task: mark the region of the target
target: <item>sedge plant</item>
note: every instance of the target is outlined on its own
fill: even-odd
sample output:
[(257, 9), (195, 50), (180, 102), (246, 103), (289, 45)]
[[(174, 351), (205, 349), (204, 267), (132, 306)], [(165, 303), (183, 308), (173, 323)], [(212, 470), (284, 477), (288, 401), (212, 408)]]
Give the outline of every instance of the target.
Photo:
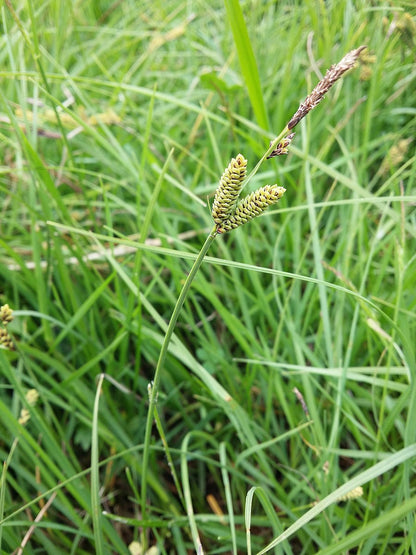
[[(327, 92), (344, 73), (354, 67), (361, 52), (367, 47), (361, 46), (347, 53), (340, 61), (329, 68), (324, 77), (300, 105), (298, 109), (275, 139), (270, 143), (269, 147), (249, 175), (247, 177), (247, 161), (241, 153), (231, 160), (220, 179), (212, 207), (213, 226), (198, 254), (184, 283), (172, 313), (163, 342), (156, 367), (153, 381), (149, 389), (149, 405), (145, 431), (142, 466), (144, 472), (141, 485), (141, 503), (142, 519), (145, 523), (147, 516), (147, 487), (146, 470), (149, 459), (152, 426), (161, 377), (170, 342), (182, 307), (186, 299), (192, 283), (200, 268), (206, 254), (211, 245), (218, 235), (229, 232), (247, 223), (254, 218), (262, 214), (270, 206), (276, 204), (285, 193), (285, 189), (277, 184), (264, 186), (245, 196), (241, 195), (243, 189), (257, 172), (265, 160), (287, 153), (295, 134), (293, 130), (304, 117), (321, 102)], [(143, 530), (142, 542), (145, 546), (145, 535)]]

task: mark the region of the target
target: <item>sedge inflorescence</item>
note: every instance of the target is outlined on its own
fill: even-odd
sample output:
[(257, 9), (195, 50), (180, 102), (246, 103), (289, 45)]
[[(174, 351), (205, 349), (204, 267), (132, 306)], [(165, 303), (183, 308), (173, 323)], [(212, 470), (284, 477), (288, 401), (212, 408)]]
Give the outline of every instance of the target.
[(267, 185), (248, 195), (239, 201), (238, 199), (246, 176), (247, 161), (240, 153), (237, 157), (232, 159), (222, 176), (216, 192), (212, 209), (212, 215), (216, 225), (218, 233), (223, 233), (236, 228), (264, 212), (268, 206), (274, 204), (281, 198), (285, 191), (285, 189), (276, 185)]
[[(268, 206), (275, 204), (283, 196), (285, 189), (276, 185), (267, 185), (248, 195), (240, 201), (238, 200), (246, 177), (247, 160), (239, 153), (229, 164), (222, 176), (216, 192), (212, 210), (212, 214), (216, 227), (216, 234), (230, 231), (246, 223), (266, 210)], [(347, 53), (338, 63), (331, 66), (324, 76), (301, 104), (287, 124), (283, 132), (284, 137), (278, 143), (278, 137), (270, 143), (267, 159), (286, 154), (296, 133), (291, 132), (306, 115), (319, 104), (329, 90), (346, 72), (354, 67), (360, 55), (367, 46), (361, 46)], [(272, 145), (275, 145), (272, 151)]]
[(322, 78), (313, 90), (300, 105), (298, 109), (287, 124), (287, 128), (291, 130), (313, 109), (319, 104), (329, 90), (340, 78), (344, 73), (354, 67), (361, 53), (366, 47), (364, 45), (347, 53), (337, 64), (335, 64), (328, 69), (323, 79)]
[(7, 325), (13, 320), (13, 312), (10, 308), (8, 304), (6, 304), (0, 307), (0, 347), (10, 350), (14, 350), (14, 344), (12, 338), (7, 329)]
[(233, 214), (243, 182), (246, 176), (247, 161), (240, 153), (232, 159), (222, 176), (216, 192), (212, 209), (212, 215), (216, 224), (220, 224)]
[(221, 233), (234, 229), (246, 223), (255, 217), (261, 214), (270, 206), (278, 202), (285, 192), (285, 188), (275, 185), (266, 185), (253, 192), (248, 195), (238, 203), (233, 213), (219, 224), (217, 231)]

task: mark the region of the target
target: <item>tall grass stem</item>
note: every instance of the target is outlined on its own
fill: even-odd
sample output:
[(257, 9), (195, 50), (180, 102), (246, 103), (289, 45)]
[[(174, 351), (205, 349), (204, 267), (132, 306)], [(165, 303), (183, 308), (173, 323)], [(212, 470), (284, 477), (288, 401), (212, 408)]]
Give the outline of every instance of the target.
[[(143, 457), (142, 464), (143, 472), (141, 488), (141, 500), (142, 520), (145, 521), (147, 512), (146, 502), (147, 488), (147, 468), (149, 459), (151, 434), (155, 405), (160, 384), (162, 369), (165, 361), (169, 346), (178, 317), (192, 283), (198, 271), (209, 248), (217, 235), (216, 225), (214, 226), (202, 247), (186, 279), (176, 303), (167, 329), (159, 356), (152, 385), (149, 396), (149, 407), (147, 416), (143, 452)], [(141, 536), (144, 544), (144, 529)]]

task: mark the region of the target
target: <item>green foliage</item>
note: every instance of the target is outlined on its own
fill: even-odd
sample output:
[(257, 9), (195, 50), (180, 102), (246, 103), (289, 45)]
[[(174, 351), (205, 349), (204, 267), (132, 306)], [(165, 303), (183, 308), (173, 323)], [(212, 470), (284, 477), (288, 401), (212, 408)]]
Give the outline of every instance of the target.
[[(5, 2), (2, 9), (0, 114), (1, 130), (0, 306), (9, 303), (15, 317), (7, 326), (16, 350), (0, 349), (0, 451), (4, 464), (0, 492), (1, 553), (11, 553), (24, 543), (24, 553), (128, 553), (128, 545), (145, 533), (148, 546), (157, 545), (161, 553), (195, 553), (200, 541), (205, 553), (359, 553), (415, 553), (416, 319), (415, 201), (416, 193), (415, 8), (402, 1), (374, 7), (370, 2), (198, 2)], [(328, 68), (361, 43), (369, 46), (358, 68), (342, 78), (297, 128), (288, 154), (264, 162), (243, 195), (272, 182), (287, 189), (279, 204), (243, 227), (215, 239), (187, 295), (161, 373), (148, 464), (142, 465), (149, 390), (170, 317), (190, 268), (213, 225), (210, 208), (219, 179), (232, 158), (242, 152), (250, 170)], [(363, 496), (346, 502), (336, 500), (354, 487), (363, 486)], [(32, 388), (40, 393), (36, 405), (25, 398)], [(147, 499), (140, 499), (143, 478), (147, 481)], [(147, 506), (145, 522), (139, 508)]]

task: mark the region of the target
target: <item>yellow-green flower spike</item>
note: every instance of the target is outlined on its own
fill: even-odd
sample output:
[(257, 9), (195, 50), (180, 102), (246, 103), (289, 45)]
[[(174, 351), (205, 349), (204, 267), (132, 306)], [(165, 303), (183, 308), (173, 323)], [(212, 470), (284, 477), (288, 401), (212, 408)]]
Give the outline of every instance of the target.
[(261, 214), (270, 206), (278, 202), (285, 192), (285, 188), (275, 185), (267, 185), (250, 194), (239, 202), (233, 214), (227, 219), (223, 221), (218, 225), (217, 232), (220, 233), (230, 231), (246, 223), (255, 217)]
[(0, 322), (5, 326), (13, 320), (12, 309), (11, 310), (9, 306), (10, 305), (6, 304), (0, 307)]
[(238, 197), (242, 187), (243, 182), (246, 176), (247, 160), (239, 153), (237, 157), (232, 159), (222, 176), (216, 192), (212, 208), (212, 215), (216, 224), (220, 224), (232, 215), (236, 206)]
[[(25, 396), (26, 400), (30, 406), (35, 406), (39, 397), (39, 392), (35, 389), (31, 389), (29, 390), (28, 390)], [(24, 425), (30, 420), (31, 416), (30, 411), (26, 408), (22, 408), (18, 422), (22, 425)]]
[(30, 406), (35, 406), (39, 397), (39, 392), (35, 389), (32, 389), (28, 390), (25, 396), (26, 401), (27, 401)]
[(30, 419), (30, 413), (28, 409), (24, 408), (21, 411), (20, 416), (18, 420), (19, 424), (21, 424), (23, 427)]
[(0, 328), (0, 346), (2, 346), (6, 349), (10, 350), (14, 350), (14, 346), (13, 341), (10, 335), (6, 329), (2, 328)]
[(346, 501), (358, 498), (359, 497), (363, 496), (363, 489), (360, 485), (346, 494), (338, 498), (337, 501)]

